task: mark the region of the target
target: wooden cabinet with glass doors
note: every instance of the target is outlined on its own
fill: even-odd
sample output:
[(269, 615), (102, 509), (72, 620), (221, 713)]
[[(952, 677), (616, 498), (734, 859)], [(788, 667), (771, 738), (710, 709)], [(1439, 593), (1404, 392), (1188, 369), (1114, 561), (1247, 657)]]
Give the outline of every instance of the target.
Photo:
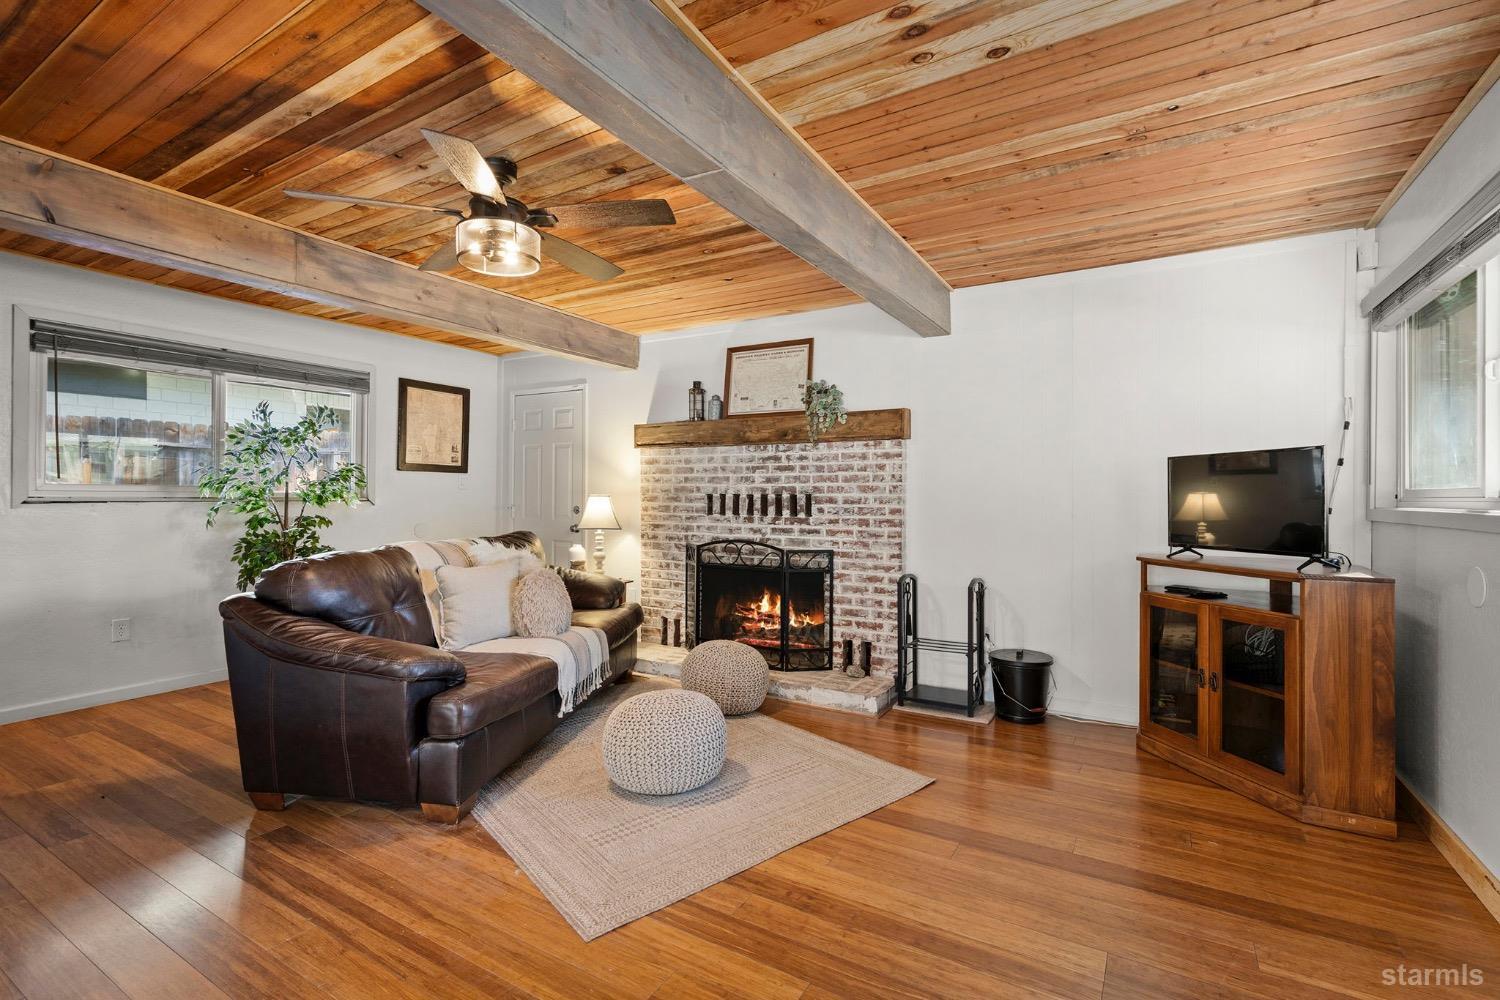
[[(1141, 556), (1140, 641), (1141, 692), (1139, 746), (1304, 822), (1383, 837), (1394, 837), (1393, 583), (1365, 571), (1296, 572), (1269, 560), (1170, 562), (1161, 557)], [(1171, 594), (1151, 577), (1166, 567), (1218, 576), (1191, 580), (1194, 585), (1227, 593), (1223, 600)]]

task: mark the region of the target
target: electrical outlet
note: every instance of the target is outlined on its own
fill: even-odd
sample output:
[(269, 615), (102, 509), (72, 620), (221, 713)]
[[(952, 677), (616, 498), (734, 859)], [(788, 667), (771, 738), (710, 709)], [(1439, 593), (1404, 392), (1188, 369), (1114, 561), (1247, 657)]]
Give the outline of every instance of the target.
[(112, 620), (110, 624), (110, 642), (121, 642), (130, 640), (131, 634), (131, 619), (126, 618)]

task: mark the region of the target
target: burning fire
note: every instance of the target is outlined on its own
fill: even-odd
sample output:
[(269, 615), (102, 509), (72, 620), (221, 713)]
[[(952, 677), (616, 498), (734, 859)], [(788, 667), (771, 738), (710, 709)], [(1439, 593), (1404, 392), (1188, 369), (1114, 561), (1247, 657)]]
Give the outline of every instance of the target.
[[(765, 589), (759, 599), (739, 603), (734, 606), (734, 613), (742, 636), (752, 642), (758, 639), (778, 644), (780, 639), (782, 608), (780, 595)], [(801, 611), (793, 605), (788, 616), (788, 631), (796, 645), (795, 633), (800, 630), (820, 629), (825, 621), (821, 610)]]

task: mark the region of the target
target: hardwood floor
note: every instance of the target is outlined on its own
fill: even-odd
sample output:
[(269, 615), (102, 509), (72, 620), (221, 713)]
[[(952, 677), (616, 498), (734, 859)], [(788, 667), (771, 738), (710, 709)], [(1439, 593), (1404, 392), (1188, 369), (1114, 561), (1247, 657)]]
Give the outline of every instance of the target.
[(416, 808), (397, 811), (332, 801), (294, 800), (284, 812), (255, 812), (241, 791), (227, 688), (222, 683), (0, 728), (0, 1000), (12, 997), (600, 997), (1228, 997), (1293, 998), (1443, 994), (1383, 984), (1386, 970), (1481, 970), (1484, 983), (1447, 989), (1454, 997), (1500, 996), (1500, 928), (1415, 826), (1403, 820), (1399, 841), (1383, 842), (1302, 826), (1133, 749), (1133, 730), (1052, 720), (1044, 726), (974, 728), (893, 715), (877, 722), (785, 703), (767, 708), (775, 717), (935, 777), (932, 787), (585, 945), (471, 818), (453, 829), (423, 823)]

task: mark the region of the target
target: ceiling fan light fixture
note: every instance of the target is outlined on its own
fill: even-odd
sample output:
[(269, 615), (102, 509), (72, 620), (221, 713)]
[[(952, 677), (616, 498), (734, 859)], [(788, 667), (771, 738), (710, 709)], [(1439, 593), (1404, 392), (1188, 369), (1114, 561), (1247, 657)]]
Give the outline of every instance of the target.
[(481, 274), (505, 277), (524, 277), (535, 273), (540, 269), (541, 243), (539, 232), (523, 223), (497, 218), (471, 218), (458, 223), (455, 229), (455, 245), (459, 262), (468, 269)]

